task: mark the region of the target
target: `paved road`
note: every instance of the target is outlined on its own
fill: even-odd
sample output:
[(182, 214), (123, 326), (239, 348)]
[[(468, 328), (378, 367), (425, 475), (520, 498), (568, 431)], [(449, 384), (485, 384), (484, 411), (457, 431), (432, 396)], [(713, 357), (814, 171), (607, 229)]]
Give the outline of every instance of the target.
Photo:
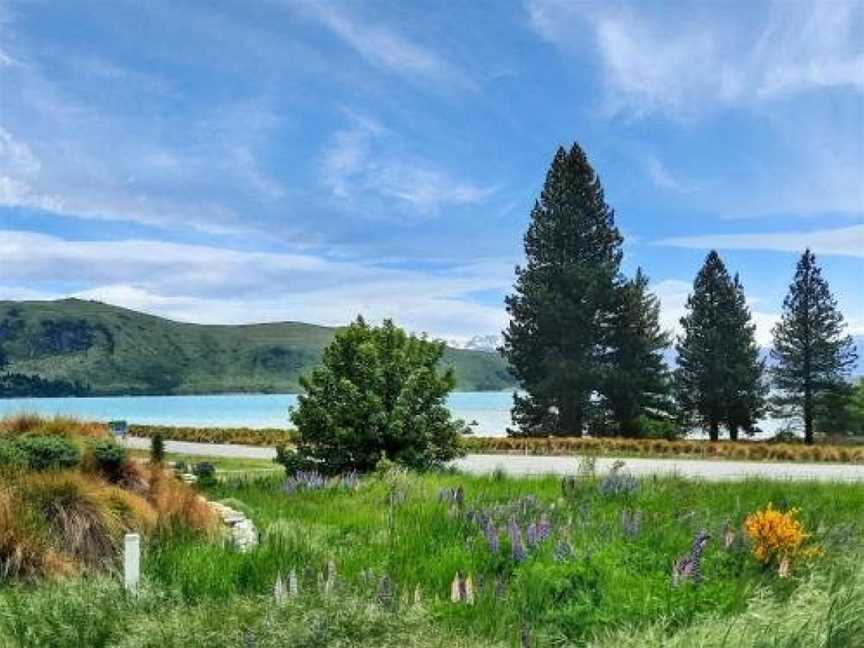
[[(822, 464), (675, 459), (626, 458), (626, 467), (632, 475), (639, 476), (676, 474), (684, 477), (705, 479), (713, 481), (743, 479), (750, 477), (777, 479), (805, 479), (864, 482), (864, 465), (838, 464)], [(576, 471), (577, 461), (572, 457), (508, 455), (486, 455), (472, 454), (453, 462), (458, 468), (474, 474), (487, 474), (499, 468), (512, 475), (571, 474)], [(194, 443), (168, 440), (165, 444), (166, 451), (170, 453), (204, 456), (256, 459), (271, 459), (276, 456), (274, 448), (223, 444)], [(129, 448), (149, 449), (149, 439), (128, 437), (126, 443)], [(616, 458), (597, 458), (596, 468), (599, 474), (608, 472)]]

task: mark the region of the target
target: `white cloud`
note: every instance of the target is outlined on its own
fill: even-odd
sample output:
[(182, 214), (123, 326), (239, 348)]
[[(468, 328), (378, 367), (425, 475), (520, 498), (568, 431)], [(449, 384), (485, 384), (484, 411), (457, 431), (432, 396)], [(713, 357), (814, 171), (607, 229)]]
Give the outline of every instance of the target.
[(532, 27), (545, 39), (568, 51), (581, 45), (580, 33), (593, 32), (607, 86), (610, 111), (640, 115), (661, 112), (678, 117), (691, 117), (711, 107), (742, 104), (831, 87), (847, 87), (864, 91), (864, 40), (861, 29), (863, 4), (852, 2), (810, 3), (773, 3), (767, 10), (767, 19), (761, 21), (757, 10), (751, 17), (737, 12), (712, 12), (718, 5), (663, 5), (664, 11), (637, 10), (638, 5), (605, 4), (588, 6), (563, 0), (529, 0), (527, 6)]
[(475, 86), (467, 74), (440, 55), (411, 41), (399, 33), (382, 25), (369, 24), (340, 10), (332, 3), (311, 2), (300, 5), (346, 43), (372, 64), (411, 79), (419, 77), (430, 79), (437, 82), (469, 89)]
[(430, 214), (447, 205), (468, 205), (482, 203), (496, 191), (494, 187), (485, 187), (455, 178), (451, 173), (427, 160), (399, 151), (394, 141), (395, 136), (385, 128), (371, 121), (352, 118), (352, 127), (336, 132), (322, 160), (323, 181), (337, 198), (354, 203), (364, 201), (371, 193), (379, 199), (393, 199), (422, 214)]
[[(4, 269), (4, 281), (27, 286), (33, 295), (42, 290), (49, 299), (57, 296), (56, 284), (74, 286), (67, 294), (97, 299), (185, 321), (212, 323), (245, 323), (262, 321), (299, 320), (339, 326), (359, 312), (373, 320), (391, 317), (409, 329), (446, 337), (461, 337), (501, 330), (507, 316), (502, 306), (480, 304), (471, 298), (472, 292), (506, 290), (512, 279), (512, 260), (482, 259), (433, 271), (399, 270), (362, 262), (335, 260), (311, 254), (242, 252), (209, 246), (168, 243), (151, 240), (93, 241), (68, 241), (55, 236), (16, 231), (0, 231), (0, 256)], [(11, 291), (0, 286), (0, 293)]]
[(801, 252), (805, 247), (809, 247), (816, 254), (864, 257), (864, 225), (855, 225), (844, 228), (799, 232), (785, 232), (746, 234), (729, 234), (686, 237), (674, 237), (654, 242), (655, 244), (683, 248), (728, 250), (732, 249), (747, 250), (764, 250), (794, 252)]
[(652, 155), (648, 155), (645, 159), (645, 165), (647, 173), (654, 185), (662, 189), (666, 189), (678, 193), (689, 193), (694, 189), (686, 183), (676, 177), (660, 159)]

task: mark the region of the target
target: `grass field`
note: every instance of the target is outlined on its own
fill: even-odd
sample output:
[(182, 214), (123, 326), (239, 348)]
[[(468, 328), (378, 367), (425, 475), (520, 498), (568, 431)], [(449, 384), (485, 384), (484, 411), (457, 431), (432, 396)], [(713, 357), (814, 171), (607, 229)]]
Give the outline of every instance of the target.
[[(0, 645), (25, 646), (568, 646), (864, 646), (864, 486), (772, 482), (704, 483), (671, 479), (605, 481), (588, 476), (563, 483), (555, 478), (513, 479), (497, 475), (474, 477), (448, 473), (421, 476), (391, 471), (362, 479), (356, 488), (337, 486), (285, 493), (282, 477), (230, 477), (207, 491), (211, 499), (232, 498), (250, 514), (263, 534), (260, 547), (244, 555), (224, 546), (176, 536), (146, 545), (144, 568), (146, 585), (139, 597), (125, 597), (112, 579), (74, 580), (32, 589), (8, 588), (0, 596)], [(741, 530), (748, 515), (771, 502), (780, 510), (796, 507), (808, 535), (792, 557), (789, 576), (780, 577), (777, 563), (760, 564)], [(703, 529), (710, 534), (701, 564), (701, 581), (672, 582), (673, 566)], [(471, 581), (472, 602), (452, 602), (452, 585), (457, 572)], [(297, 595), (278, 602), (272, 593), (278, 576), (288, 583), (291, 571), (297, 576)], [(490, 518), (498, 533), (488, 532)]]

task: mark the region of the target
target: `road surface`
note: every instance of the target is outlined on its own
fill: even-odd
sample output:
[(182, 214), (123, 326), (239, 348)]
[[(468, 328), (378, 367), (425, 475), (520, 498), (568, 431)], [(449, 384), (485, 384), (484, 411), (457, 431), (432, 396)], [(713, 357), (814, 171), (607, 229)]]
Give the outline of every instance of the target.
[[(635, 476), (671, 475), (715, 481), (754, 478), (817, 480), (864, 482), (864, 465), (844, 464), (761, 462), (716, 460), (624, 458), (627, 470)], [(511, 475), (570, 474), (577, 472), (577, 460), (573, 457), (556, 456), (494, 455), (471, 454), (452, 463), (458, 468), (472, 474), (488, 474), (499, 468)], [(267, 460), (276, 457), (274, 448), (224, 444), (197, 443), (165, 440), (165, 452), (189, 455)], [(599, 475), (608, 472), (616, 459), (605, 457), (596, 459), (596, 469)], [(149, 439), (128, 437), (126, 441), (127, 448), (149, 449)]]

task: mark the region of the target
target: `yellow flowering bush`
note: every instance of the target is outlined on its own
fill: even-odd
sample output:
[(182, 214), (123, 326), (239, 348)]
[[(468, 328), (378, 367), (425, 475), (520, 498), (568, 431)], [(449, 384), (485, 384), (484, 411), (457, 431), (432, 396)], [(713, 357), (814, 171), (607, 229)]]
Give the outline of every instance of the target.
[(776, 563), (782, 575), (788, 575), (790, 560), (797, 554), (816, 555), (818, 549), (801, 551), (802, 545), (808, 536), (802, 522), (797, 519), (798, 509), (793, 508), (785, 512), (777, 511), (770, 502), (765, 509), (752, 513), (745, 518), (744, 529), (753, 546), (753, 554), (756, 559), (764, 564)]

